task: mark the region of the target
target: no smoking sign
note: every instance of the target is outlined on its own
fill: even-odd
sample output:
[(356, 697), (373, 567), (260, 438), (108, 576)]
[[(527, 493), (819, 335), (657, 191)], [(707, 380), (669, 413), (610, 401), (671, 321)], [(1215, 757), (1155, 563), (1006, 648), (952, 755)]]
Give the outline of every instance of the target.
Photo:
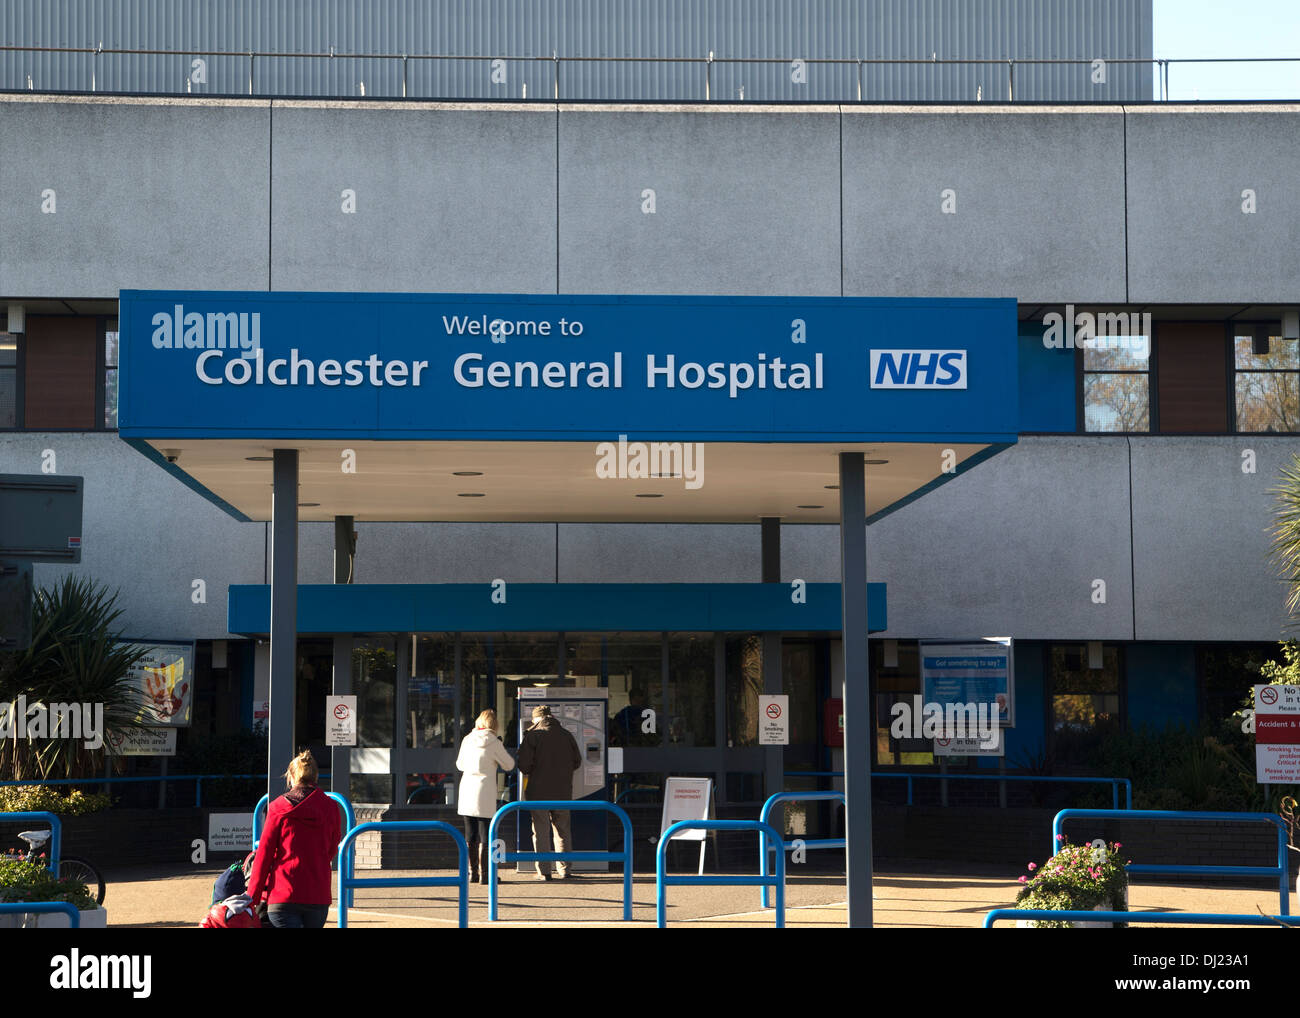
[(758, 741), (760, 745), (789, 745), (788, 695), (761, 695), (759, 699), (760, 711)]
[(356, 717), (356, 695), (328, 696), (326, 707), (326, 746), (355, 746), (357, 742)]

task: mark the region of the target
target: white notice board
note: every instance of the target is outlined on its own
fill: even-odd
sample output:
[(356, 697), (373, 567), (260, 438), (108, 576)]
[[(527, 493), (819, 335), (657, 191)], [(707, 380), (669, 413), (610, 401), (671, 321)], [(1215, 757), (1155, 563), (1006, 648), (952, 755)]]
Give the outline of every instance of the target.
[[(709, 820), (712, 811), (711, 794), (712, 780), (707, 778), (669, 777), (666, 781), (660, 833), (661, 838), (672, 824), (685, 820)], [(703, 841), (707, 833), (703, 828), (677, 833), (672, 840)]]
[[(666, 780), (661, 824), (660, 839), (672, 824), (685, 820), (704, 820), (712, 817), (712, 802), (711, 797), (712, 779), (669, 776)], [(703, 876), (703, 869), (707, 830), (695, 829), (678, 833), (670, 840), (689, 841), (699, 841), (700, 847), (698, 873)]]

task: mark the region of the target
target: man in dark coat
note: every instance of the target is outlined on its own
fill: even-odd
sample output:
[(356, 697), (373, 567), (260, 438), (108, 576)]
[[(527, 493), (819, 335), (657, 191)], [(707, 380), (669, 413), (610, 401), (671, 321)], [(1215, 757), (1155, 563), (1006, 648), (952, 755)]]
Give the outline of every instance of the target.
[[(575, 738), (554, 719), (548, 706), (535, 706), (532, 712), (533, 724), (526, 730), (517, 755), (518, 768), (527, 778), (523, 799), (533, 801), (567, 801), (572, 799), (572, 774), (581, 766), (582, 760)], [(551, 835), (553, 827), (558, 852), (568, 852), (571, 841), (570, 811), (563, 811), (531, 810), (534, 852), (553, 852)], [(537, 880), (551, 880), (549, 861), (537, 861)], [(559, 880), (572, 876), (568, 863), (561, 861), (556, 863)]]

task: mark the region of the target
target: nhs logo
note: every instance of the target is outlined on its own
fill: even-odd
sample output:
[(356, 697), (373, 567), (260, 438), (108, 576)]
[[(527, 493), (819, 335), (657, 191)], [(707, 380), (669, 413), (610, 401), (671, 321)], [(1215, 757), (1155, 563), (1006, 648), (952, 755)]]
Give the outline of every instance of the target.
[(899, 389), (967, 389), (967, 350), (871, 350), (870, 355), (870, 388)]

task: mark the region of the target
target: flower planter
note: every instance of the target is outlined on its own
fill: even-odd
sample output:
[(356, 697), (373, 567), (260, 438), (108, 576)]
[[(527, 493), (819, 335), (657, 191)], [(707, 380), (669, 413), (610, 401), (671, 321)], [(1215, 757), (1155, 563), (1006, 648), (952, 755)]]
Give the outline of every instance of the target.
[[(64, 913), (15, 913), (0, 915), (0, 929), (70, 928), (70, 919)], [(79, 911), (80, 928), (107, 928), (107, 910), (101, 907), (96, 909)]]
[(1016, 895), (1016, 909), (1045, 913), (1044, 918), (1017, 920), (1017, 928), (1040, 928), (1044, 923), (1056, 927), (1083, 928), (1127, 927), (1127, 922), (1052, 919), (1050, 914), (1058, 912), (1127, 912), (1127, 863), (1120, 855), (1121, 843), (1107, 843), (1099, 838), (1082, 845), (1071, 845), (1064, 835), (1057, 834), (1056, 852), (1040, 867), (1031, 861), (1027, 867), (1032, 876), (1020, 876), (1021, 891)]
[[(1091, 911), (1127, 911), (1127, 889), (1125, 888), (1120, 894), (1117, 901), (1093, 906)], [(1128, 923), (1115, 923), (1107, 921), (1074, 921), (1069, 924), (1071, 928), (1121, 928), (1126, 927)], [(1015, 922), (1016, 928), (1037, 928), (1034, 923), (1048, 920), (1030, 920), (1020, 919)]]

